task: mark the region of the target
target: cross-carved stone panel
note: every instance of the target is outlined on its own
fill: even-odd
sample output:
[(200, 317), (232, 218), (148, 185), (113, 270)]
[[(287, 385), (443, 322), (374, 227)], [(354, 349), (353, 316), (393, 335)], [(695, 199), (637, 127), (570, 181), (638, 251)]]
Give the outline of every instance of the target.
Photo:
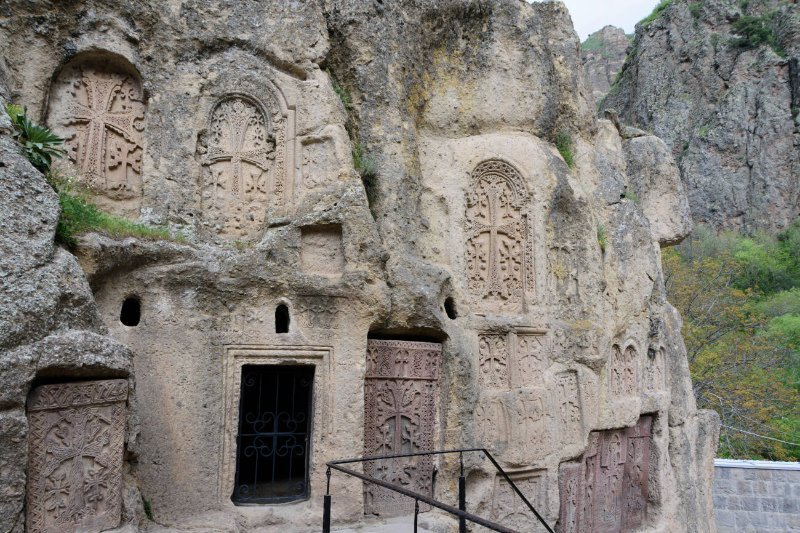
[(609, 365), (609, 369), (608, 384), (611, 397), (635, 395), (639, 393), (639, 382), (638, 359), (636, 350), (632, 345), (627, 347), (624, 351), (617, 345), (613, 345)]
[(533, 266), (526, 205), (529, 196), (521, 174), (510, 164), (500, 159), (489, 159), (478, 164), (472, 173), (466, 200), (465, 234), (466, 240), (466, 270), (469, 288), (477, 302), (484, 307), (497, 310), (518, 309), (526, 293), (533, 291)]
[(120, 519), (122, 466), (128, 384), (126, 380), (106, 380), (41, 386), (34, 390), (29, 400), (29, 464), (27, 496), (27, 520), (29, 532), (56, 532), (63, 533), (75, 531), (95, 532), (117, 527)]
[[(502, 476), (498, 474), (495, 479), (492, 500), (491, 518), (495, 522), (519, 531), (545, 531), (534, 515)], [(546, 470), (507, 471), (509, 477), (540, 515), (544, 516), (547, 512), (547, 474)]]
[(55, 132), (66, 139), (67, 155), (79, 170), (78, 179), (100, 196), (119, 201), (139, 200), (142, 192), (142, 156), (145, 107), (140, 79), (132, 70), (107, 61), (85, 61), (66, 66), (58, 76), (51, 93), (49, 121)]
[[(369, 340), (365, 386), (365, 457), (428, 451), (433, 449), (439, 371), (441, 356), (441, 344), (432, 343), (386, 340)], [(430, 457), (371, 461), (364, 463), (365, 474), (426, 494), (432, 495), (433, 462)], [(364, 487), (365, 499), (365, 510), (367, 514), (393, 515), (407, 513), (413, 509), (413, 502), (405, 497), (367, 482)]]
[(560, 507), (559, 530), (564, 533), (585, 533), (600, 531), (611, 533), (633, 531), (645, 524), (647, 514), (648, 486), (652, 416), (646, 415), (641, 417), (635, 426), (623, 429), (590, 432), (589, 446), (579, 462), (563, 463), (559, 471)]
[(270, 91), (265, 102), (244, 94), (228, 94), (219, 99), (211, 110), (206, 131), (199, 138), (198, 151), (204, 171), (201, 193), (203, 223), (210, 232), (226, 239), (254, 239), (260, 236), (269, 210), (282, 211), (287, 203), (286, 191), (289, 178), (287, 171), (287, 133), (288, 119), (278, 97)]

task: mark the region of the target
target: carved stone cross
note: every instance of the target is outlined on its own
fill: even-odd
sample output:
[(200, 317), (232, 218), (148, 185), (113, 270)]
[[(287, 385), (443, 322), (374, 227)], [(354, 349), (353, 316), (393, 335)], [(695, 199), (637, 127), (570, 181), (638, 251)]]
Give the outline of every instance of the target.
[[(268, 170), (273, 155), (274, 139), (268, 138), (262, 114), (252, 105), (239, 98), (222, 103), (215, 114), (212, 124), (212, 139), (208, 146), (207, 163), (230, 162), (230, 195), (239, 196), (243, 188), (245, 192), (256, 191), (266, 193), (266, 184), (263, 179), (262, 173)], [(243, 176), (243, 161), (255, 165), (261, 172), (254, 175)]]
[(83, 173), (93, 180), (104, 180), (106, 175), (106, 153), (110, 154), (114, 166), (127, 162), (127, 152), (121, 158), (108, 146), (107, 129), (115, 132), (134, 145), (140, 144), (139, 131), (134, 124), (139, 117), (131, 106), (124, 106), (118, 111), (112, 110), (115, 99), (119, 97), (124, 99), (128, 96), (120, 93), (126, 78), (117, 77), (83, 76), (80, 81), (84, 86), (88, 101), (88, 105), (78, 102), (73, 102), (69, 110), (71, 122), (75, 124), (85, 124), (87, 129), (84, 145), (80, 146), (77, 160)]

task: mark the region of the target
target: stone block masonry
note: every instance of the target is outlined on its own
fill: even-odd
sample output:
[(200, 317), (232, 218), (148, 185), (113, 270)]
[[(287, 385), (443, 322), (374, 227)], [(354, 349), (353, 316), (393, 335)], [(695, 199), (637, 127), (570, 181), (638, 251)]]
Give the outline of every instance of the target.
[(800, 464), (796, 463), (763, 461), (752, 461), (717, 459), (715, 463), (715, 477), (713, 493), (714, 507), (719, 533), (752, 531), (765, 532), (800, 531)]

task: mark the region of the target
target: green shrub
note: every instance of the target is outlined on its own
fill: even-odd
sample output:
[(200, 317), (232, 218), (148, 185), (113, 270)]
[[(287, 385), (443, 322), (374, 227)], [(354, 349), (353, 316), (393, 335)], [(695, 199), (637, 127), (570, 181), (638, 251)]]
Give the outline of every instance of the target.
[(702, 4), (699, 2), (694, 2), (689, 4), (689, 10), (692, 16), (696, 21), (699, 20), (702, 12)]
[(711, 128), (710, 124), (704, 124), (704, 125), (700, 127), (698, 131), (698, 135), (702, 138), (706, 138)]
[(331, 81), (333, 89), (336, 94), (340, 100), (346, 112), (349, 112), (351, 107), (351, 99), (349, 94), (345, 88), (340, 84), (331, 76)]
[(362, 145), (358, 142), (354, 143), (352, 154), (354, 167), (359, 174), (362, 180), (371, 180), (378, 176), (374, 159), (364, 153)]
[(34, 123), (27, 117), (26, 109), (8, 102), (5, 107), (6, 112), (10, 118), (14, 131), (14, 137), (22, 146), (25, 155), (32, 165), (43, 173), (47, 173), (51, 167), (53, 158), (60, 158), (66, 153), (60, 147), (65, 141), (53, 133), (49, 128)]
[(734, 38), (730, 41), (732, 46), (738, 47), (744, 49), (752, 49), (762, 45), (768, 45), (781, 57), (786, 57), (786, 52), (781, 46), (772, 28), (772, 18), (776, 15), (773, 13), (757, 17), (755, 16), (743, 15), (736, 20), (732, 26), (733, 33), (737, 34), (740, 37)]
[(567, 132), (562, 131), (557, 134), (556, 139), (556, 147), (569, 168), (573, 168), (575, 164), (573, 152), (573, 143), (571, 135)]
[(661, 0), (661, 1), (648, 16), (641, 20), (638, 24), (645, 26), (649, 24), (657, 18), (664, 11), (672, 4), (672, 0)]

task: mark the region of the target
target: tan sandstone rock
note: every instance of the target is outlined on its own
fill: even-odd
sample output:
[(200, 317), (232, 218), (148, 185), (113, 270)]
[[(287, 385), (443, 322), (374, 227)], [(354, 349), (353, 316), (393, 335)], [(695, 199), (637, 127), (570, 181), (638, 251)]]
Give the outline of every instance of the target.
[[(11, 93), (37, 117), (76, 133), (76, 154), (99, 154), (100, 162), (73, 158), (103, 206), (184, 235), (186, 244), (85, 235), (75, 252), (86, 275), (66, 309), (132, 351), (132, 370), (112, 352), (97, 366), (74, 356), (88, 341), (51, 345), (63, 368), (85, 380), (132, 375), (136, 393), (129, 401), (122, 519), (126, 531), (319, 531), (327, 461), (367, 454), (461, 447), (487, 447), (551, 525), (565, 531), (586, 531), (599, 519), (612, 530), (713, 531), (709, 491), (717, 421), (694, 406), (679, 321), (665, 299), (659, 245), (679, 241), (690, 229), (685, 196), (664, 144), (650, 136), (623, 136), (611, 121), (596, 121), (581, 70), (579, 44), (563, 4), (502, 1), (155, 2), (138, 0), (115, 6), (11, 2), (3, 7), (0, 42)], [(531, 519), (487, 460), (466, 455), (468, 510), (514, 528)], [(333, 473), (333, 523), (359, 525), (367, 512), (388, 515), (412, 510), (365, 489), (359, 479)], [(401, 462), (369, 471), (451, 502), (457, 501), (457, 456), (405, 468)], [(25, 441), (24, 389), (3, 417), (3, 443)], [(279, 483), (256, 483), (254, 456), (278, 460), (277, 449), (290, 450), (297, 462), (280, 462)], [(105, 110), (82, 119), (69, 98), (88, 103), (87, 88), (112, 83)], [(12, 479), (0, 486), (21, 501), (25, 455), (2, 452)], [(568, 167), (553, 142), (562, 131), (572, 139), (575, 167)], [(3, 524), (22, 524), (21, 504), (0, 514)], [(430, 510), (426, 523), (443, 531), (455, 524)], [(46, 305), (30, 310), (31, 321), (50, 320)], [(36, 62), (20, 50), (34, 33)], [(30, 353), (17, 350), (2, 353), (4, 364)], [(19, 201), (36, 202), (19, 181)], [(75, 259), (59, 250), (53, 256), (72, 266)], [(605, 501), (606, 515), (584, 509)], [(258, 440), (267, 436), (283, 443), (273, 448)], [(436, 483), (413, 473), (436, 471)], [(595, 464), (592, 445), (606, 443)], [(37, 263), (31, 271), (44, 277), (48, 267)], [(123, 125), (104, 125), (115, 112)], [(48, 250), (40, 238), (25, 245)], [(51, 198), (47, 224), (55, 221)], [(350, 155), (363, 155), (359, 170)]]

